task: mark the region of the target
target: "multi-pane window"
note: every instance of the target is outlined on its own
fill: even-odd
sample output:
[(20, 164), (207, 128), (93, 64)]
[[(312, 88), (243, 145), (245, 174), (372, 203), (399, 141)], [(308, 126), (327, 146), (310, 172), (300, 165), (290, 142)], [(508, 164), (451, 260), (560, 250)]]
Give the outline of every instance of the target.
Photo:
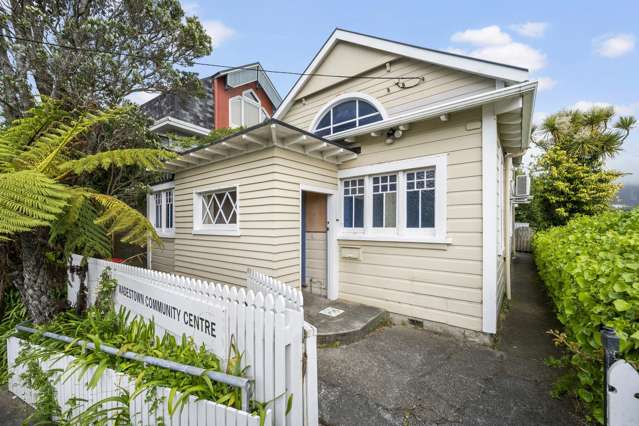
[(406, 228), (431, 228), (435, 226), (435, 169), (427, 169), (423, 170), (406, 172)]
[(360, 99), (351, 99), (339, 103), (326, 112), (319, 121), (315, 129), (315, 134), (319, 136), (325, 136), (351, 129), (382, 120), (382, 115), (372, 104)]
[(153, 193), (150, 198), (151, 204), (151, 208), (149, 212), (149, 219), (158, 233), (163, 234), (174, 233), (174, 196), (173, 189), (167, 190), (159, 190)]
[(237, 96), (230, 99), (230, 110), (229, 117), (230, 127), (250, 127), (256, 125), (269, 118), (268, 114), (262, 106), (260, 101), (256, 94), (251, 90), (246, 90), (241, 96)]
[(351, 179), (343, 181), (343, 197), (344, 217), (343, 228), (363, 228), (364, 224), (364, 178), (359, 178), (357, 179)]
[(237, 191), (234, 189), (219, 191), (202, 193), (200, 198), (201, 204), (201, 225), (237, 225)]
[(173, 191), (166, 191), (165, 194), (165, 201), (166, 223), (166, 227), (169, 228), (173, 228), (173, 210), (174, 212), (173, 205)]
[(372, 180), (373, 219), (372, 223), (374, 228), (396, 228), (397, 196), (397, 174), (390, 175), (374, 176)]
[(154, 194), (155, 208), (155, 212), (154, 225), (156, 229), (161, 229), (163, 226), (162, 218), (163, 204), (163, 192), (157, 192)]
[(403, 241), (447, 243), (446, 227), (447, 179), (447, 154), (441, 154), (350, 168), (339, 171), (341, 203), (340, 211), (342, 222), (339, 238), (360, 240)]

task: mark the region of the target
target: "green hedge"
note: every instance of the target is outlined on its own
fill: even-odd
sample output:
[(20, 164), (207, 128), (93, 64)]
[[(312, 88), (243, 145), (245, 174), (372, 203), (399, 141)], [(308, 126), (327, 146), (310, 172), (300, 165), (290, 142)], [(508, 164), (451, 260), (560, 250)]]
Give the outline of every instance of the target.
[(602, 324), (614, 328), (621, 339), (621, 355), (638, 368), (639, 364), (639, 208), (629, 212), (611, 212), (591, 217), (581, 217), (573, 220), (564, 226), (537, 233), (533, 241), (534, 254), (539, 272), (546, 285), (556, 308), (558, 318), (565, 328), (557, 337), (556, 341), (568, 349), (569, 355), (562, 360), (571, 367), (573, 380), (562, 380), (563, 385), (575, 393), (590, 409), (592, 414), (597, 420), (602, 421), (603, 383), (602, 364), (603, 352), (600, 339), (599, 329)]

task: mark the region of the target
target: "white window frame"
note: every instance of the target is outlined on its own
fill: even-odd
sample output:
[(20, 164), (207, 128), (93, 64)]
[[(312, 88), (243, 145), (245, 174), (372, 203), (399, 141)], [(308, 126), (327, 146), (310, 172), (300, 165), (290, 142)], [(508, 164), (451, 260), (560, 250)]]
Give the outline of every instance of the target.
[[(147, 217), (160, 237), (169, 238), (173, 238), (175, 235), (175, 225), (176, 221), (175, 214), (175, 182), (168, 182), (162, 184), (151, 186), (151, 191), (147, 198)], [(172, 210), (173, 226), (167, 227), (166, 202), (167, 200), (166, 193), (171, 192), (173, 196)], [(155, 227), (156, 211), (156, 201), (155, 197), (158, 193), (162, 194), (161, 208), (162, 214), (162, 227)]]
[(332, 133), (323, 136), (326, 137), (338, 135), (342, 133), (348, 132), (358, 128), (373, 123), (369, 123), (362, 125), (357, 125), (353, 128), (348, 129), (338, 132), (332, 132), (334, 126), (331, 119), (331, 125), (320, 128), (317, 127), (326, 114), (332, 114), (333, 109), (340, 104), (353, 100), (366, 102), (376, 108), (378, 112), (365, 115), (366, 116), (359, 117), (359, 103), (356, 104), (356, 113), (353, 119), (338, 123), (337, 126), (345, 124), (353, 121), (357, 124), (359, 120), (370, 117), (379, 113), (382, 121), (388, 118), (388, 114), (382, 104), (376, 99), (368, 94), (356, 92), (341, 95), (333, 99), (317, 113), (308, 130), (313, 133), (330, 128)]
[[(449, 244), (446, 228), (447, 184), (447, 154), (440, 154), (378, 164), (347, 169), (338, 171), (340, 197), (337, 215), (339, 223), (338, 239), (349, 240), (396, 241), (437, 243)], [(406, 172), (435, 168), (435, 223), (433, 228), (406, 228)], [(392, 174), (397, 174), (396, 228), (373, 228), (372, 223), (373, 217), (372, 198), (372, 176)], [(364, 229), (353, 232), (350, 228), (343, 228), (343, 180), (359, 177), (365, 177), (364, 222)]]
[[(257, 106), (258, 110), (258, 119), (260, 123), (266, 119), (270, 118), (266, 110), (262, 105), (259, 97), (256, 92), (252, 89), (247, 89), (240, 95), (235, 96), (229, 99), (229, 105), (228, 109), (229, 113), (229, 126), (233, 128), (240, 127), (247, 127), (245, 124), (245, 102), (250, 102), (253, 106)], [(232, 105), (234, 100), (240, 100), (240, 112), (241, 116), (240, 119), (241, 123), (237, 123), (232, 120)], [(250, 98), (247, 94), (251, 94), (258, 100), (257, 102)]]
[[(354, 177), (352, 178), (346, 178), (340, 180), (339, 189), (340, 198), (339, 203), (341, 210), (338, 216), (340, 225), (346, 232), (356, 234), (360, 234), (364, 233), (367, 225), (366, 220), (367, 212), (366, 214), (367, 198), (367, 192), (369, 188), (366, 177), (364, 177), (364, 218), (363, 227), (356, 227), (344, 228), (343, 226), (345, 222), (344, 217), (344, 181), (349, 180), (356, 180), (361, 177)], [(353, 215), (354, 213), (354, 204), (353, 202)], [(353, 218), (353, 225), (354, 223), (354, 216)]]
[[(199, 235), (215, 235), (240, 236), (240, 189), (239, 185), (224, 185), (222, 186), (216, 185), (197, 188), (193, 192), (193, 228), (192, 233)], [(202, 224), (202, 195), (206, 193), (228, 191), (233, 191), (233, 189), (236, 193), (235, 209), (236, 213), (236, 224)]]

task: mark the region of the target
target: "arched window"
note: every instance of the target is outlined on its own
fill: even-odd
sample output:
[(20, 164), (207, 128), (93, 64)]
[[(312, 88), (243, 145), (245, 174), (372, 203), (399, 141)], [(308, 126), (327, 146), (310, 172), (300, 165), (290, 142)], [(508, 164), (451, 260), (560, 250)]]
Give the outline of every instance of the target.
[(354, 99), (350, 98), (337, 103), (324, 113), (315, 127), (314, 133), (319, 136), (325, 136), (351, 129), (382, 120), (383, 118), (381, 112), (371, 103), (362, 99)]

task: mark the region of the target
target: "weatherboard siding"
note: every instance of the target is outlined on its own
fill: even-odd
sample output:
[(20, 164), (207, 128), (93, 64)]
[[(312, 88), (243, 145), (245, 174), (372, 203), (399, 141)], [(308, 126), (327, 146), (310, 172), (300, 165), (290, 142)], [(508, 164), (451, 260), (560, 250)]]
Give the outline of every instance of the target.
[(173, 238), (162, 238), (162, 246), (154, 243), (151, 247), (151, 269), (169, 273), (174, 273), (174, 261), (175, 251), (174, 253), (175, 241)]
[[(209, 164), (176, 173), (175, 195), (176, 207), (175, 272), (217, 282), (245, 286), (246, 270), (251, 267), (299, 287), (300, 273), (300, 184), (336, 188), (336, 166), (283, 149), (271, 147), (260, 151), (216, 163)], [(220, 188), (238, 186), (240, 236), (234, 236), (193, 234), (193, 192), (209, 185)]]
[(301, 242), (301, 185), (316, 187), (337, 191), (337, 165), (290, 151), (278, 148), (276, 160), (278, 169), (275, 182), (280, 193), (279, 201), (287, 207), (291, 220), (280, 231), (280, 237), (285, 238), (288, 242), (280, 245), (281, 255), (277, 263), (276, 278), (293, 285), (298, 286), (300, 282)]
[[(397, 86), (395, 79), (387, 80), (351, 79), (304, 96), (299, 95), (294, 103), (282, 119), (295, 126), (306, 130), (310, 130), (319, 111), (336, 97), (343, 94), (355, 92), (367, 94), (378, 100), (384, 106), (390, 117), (432, 105), (441, 104), (473, 95), (490, 91), (495, 89), (495, 80), (460, 71), (422, 62), (407, 58), (391, 60), (391, 72), (387, 71), (385, 64), (379, 65), (359, 74), (363, 76), (386, 77), (402, 77), (409, 76), (424, 77), (425, 81), (418, 81), (416, 86), (402, 89)], [(413, 80), (405, 80), (407, 85), (413, 84)]]
[[(340, 240), (339, 272), (340, 288), (339, 298), (381, 307), (393, 313), (420, 319), (439, 322), (474, 330), (482, 330), (482, 220), (481, 129), (466, 130), (466, 123), (482, 120), (480, 110), (451, 114), (449, 122), (443, 122), (438, 119), (416, 123), (393, 145), (385, 145), (384, 138), (367, 136), (358, 138), (362, 151), (358, 158), (341, 165), (341, 169), (447, 153), (447, 237), (451, 243), (447, 245), (422, 243)], [(352, 255), (353, 251), (359, 253), (359, 258)]]

